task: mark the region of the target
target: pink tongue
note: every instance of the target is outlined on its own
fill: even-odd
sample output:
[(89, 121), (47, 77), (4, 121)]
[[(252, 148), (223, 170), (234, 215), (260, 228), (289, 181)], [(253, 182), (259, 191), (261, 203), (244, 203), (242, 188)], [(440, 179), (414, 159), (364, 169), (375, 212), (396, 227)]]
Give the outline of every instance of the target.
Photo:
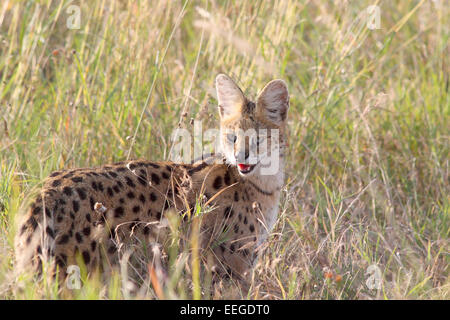
[(250, 167), (250, 165), (240, 164), (238, 164), (240, 170), (244, 170), (245, 171), (249, 169)]

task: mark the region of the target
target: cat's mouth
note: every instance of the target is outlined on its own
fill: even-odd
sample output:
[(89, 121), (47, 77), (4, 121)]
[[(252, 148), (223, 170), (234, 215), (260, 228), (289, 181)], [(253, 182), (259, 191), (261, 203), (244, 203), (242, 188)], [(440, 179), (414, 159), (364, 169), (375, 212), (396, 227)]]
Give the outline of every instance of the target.
[(238, 164), (238, 169), (241, 174), (245, 175), (250, 173), (255, 168), (256, 164), (255, 165), (243, 164)]

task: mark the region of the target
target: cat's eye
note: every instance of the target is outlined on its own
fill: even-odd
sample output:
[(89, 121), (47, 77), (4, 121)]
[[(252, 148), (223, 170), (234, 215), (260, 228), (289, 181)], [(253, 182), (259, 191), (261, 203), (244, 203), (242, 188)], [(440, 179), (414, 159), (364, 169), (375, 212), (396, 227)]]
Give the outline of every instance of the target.
[(229, 142), (234, 143), (236, 142), (237, 138), (237, 136), (233, 133), (229, 133), (228, 135), (227, 133), (227, 138)]

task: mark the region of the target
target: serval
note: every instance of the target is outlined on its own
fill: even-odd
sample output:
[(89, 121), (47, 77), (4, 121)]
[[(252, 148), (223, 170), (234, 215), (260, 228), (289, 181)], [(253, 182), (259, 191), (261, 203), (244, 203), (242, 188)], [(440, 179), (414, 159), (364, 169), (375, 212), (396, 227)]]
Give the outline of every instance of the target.
[(181, 225), (191, 223), (188, 214), (200, 199), (210, 208), (203, 214), (198, 228), (202, 257), (208, 256), (206, 265), (220, 274), (243, 278), (252, 267), (257, 257), (257, 249), (265, 240), (276, 222), (280, 195), (284, 182), (284, 164), (286, 145), (286, 118), (289, 104), (288, 88), (283, 80), (273, 80), (267, 84), (254, 102), (246, 98), (240, 88), (226, 75), (220, 73), (215, 80), (220, 120), (220, 152), (210, 161), (202, 161), (190, 164), (141, 160), (124, 161), (95, 168), (81, 168), (56, 171), (46, 179), (40, 192), (31, 204), (19, 228), (16, 240), (17, 271), (40, 271), (44, 263), (50, 263), (51, 269), (65, 276), (68, 265), (77, 265), (81, 259), (88, 272), (118, 267), (123, 249), (138, 244), (149, 248), (146, 264), (151, 264), (154, 254), (153, 245), (163, 242), (166, 238), (160, 233), (167, 228), (167, 215), (171, 210), (182, 217)]

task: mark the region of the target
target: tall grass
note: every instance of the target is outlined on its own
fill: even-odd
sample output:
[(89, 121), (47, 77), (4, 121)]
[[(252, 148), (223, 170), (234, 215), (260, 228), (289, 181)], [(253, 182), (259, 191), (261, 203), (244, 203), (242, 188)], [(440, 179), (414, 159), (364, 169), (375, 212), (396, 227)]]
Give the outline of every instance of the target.
[[(216, 73), (224, 72), (232, 76), (251, 98), (269, 80), (280, 77), (287, 81), (291, 96), (289, 119), (289, 153), (279, 219), (253, 273), (250, 294), (239, 298), (294, 299), (449, 299), (449, 130), (450, 10), (444, 1), (379, 1), (381, 29), (368, 29), (366, 9), (373, 2), (359, 1), (143, 1), (34, 1), (2, 0), (0, 11), (0, 298), (66, 298), (59, 288), (45, 283), (29, 283), (21, 287), (20, 280), (13, 277), (13, 240), (16, 229), (16, 220), (27, 197), (51, 171), (64, 167), (93, 166), (129, 158), (167, 159), (171, 145), (170, 136), (175, 127), (191, 128), (191, 119), (203, 120), (203, 128), (217, 126), (216, 105), (213, 84)], [(127, 298), (120, 277), (114, 277), (107, 289), (93, 279), (68, 298)], [(168, 297), (201, 297), (198, 279), (194, 279), (194, 286), (185, 285), (163, 288)], [(69, 5), (77, 5), (81, 10), (81, 29), (68, 29)], [(371, 290), (367, 284), (372, 264), (381, 270), (381, 288)], [(150, 288), (144, 297), (159, 297)]]

